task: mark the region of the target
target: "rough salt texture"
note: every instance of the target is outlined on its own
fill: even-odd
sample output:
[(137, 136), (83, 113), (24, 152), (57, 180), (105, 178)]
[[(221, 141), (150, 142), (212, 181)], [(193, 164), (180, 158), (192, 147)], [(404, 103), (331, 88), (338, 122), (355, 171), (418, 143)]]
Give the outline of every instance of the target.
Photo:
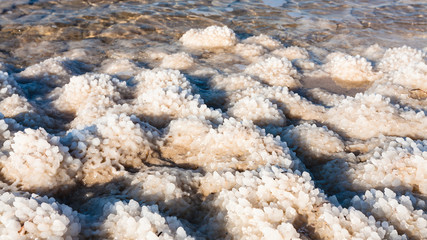
[(272, 57), (258, 63), (253, 64), (248, 66), (245, 70), (246, 73), (259, 77), (262, 81), (269, 85), (274, 86), (285, 86), (289, 88), (295, 88), (300, 86), (301, 84), (299, 81), (299, 76), (295, 68), (293, 67), (291, 62), (285, 58), (278, 58)]
[(0, 235), (1, 239), (9, 240), (22, 239), (77, 239), (81, 229), (80, 221), (77, 212), (65, 205), (57, 203), (54, 198), (42, 197), (35, 194), (28, 197), (21, 196), (6, 192), (0, 195)]
[(178, 53), (165, 56), (162, 60), (160, 67), (165, 68), (169, 68), (179, 70), (187, 69), (193, 66), (194, 65), (194, 61), (192, 57), (188, 54), (184, 52), (182, 53)]
[[(107, 51), (104, 57), (88, 56), (83, 48), (71, 50), (58, 57), (50, 58), (21, 70), (0, 62), (0, 239), (425, 239), (427, 225), (427, 118), (426, 51), (405, 47), (386, 49), (376, 44), (366, 49), (357, 46), (344, 53), (332, 53), (316, 47), (286, 46), (276, 39), (262, 34), (241, 39), (228, 27), (211, 26), (205, 29), (192, 29), (184, 33), (177, 44), (153, 42), (141, 54), (135, 51), (131, 42), (123, 41), (123, 49)], [(95, 63), (92, 67), (78, 61), (88, 58)]]
[(180, 39), (180, 40), (184, 46), (192, 48), (199, 48), (203, 49), (218, 48), (230, 47), (236, 44), (237, 40), (234, 32), (226, 26), (222, 27), (216, 26), (211, 26), (204, 29), (192, 29), (186, 32)]
[(101, 227), (101, 236), (108, 238), (119, 239), (139, 239), (142, 237), (145, 239), (172, 239), (189, 240), (195, 238), (188, 236), (181, 223), (176, 217), (164, 217), (159, 214), (158, 208), (156, 205), (146, 206), (145, 205), (141, 206), (134, 200), (130, 200), (130, 203), (117, 202), (114, 204), (107, 204), (104, 208), (104, 213), (105, 219)]
[(22, 185), (22, 189), (42, 192), (45, 191), (59, 189), (64, 186), (65, 190), (75, 184), (75, 178), (81, 165), (81, 161), (72, 157), (68, 152), (68, 148), (62, 145), (59, 141), (59, 137), (48, 135), (44, 129), (33, 130), (28, 128), (23, 132), (17, 132), (11, 140), (9, 156), (6, 160), (2, 162), (2, 173), (6, 180), (12, 183), (16, 183)]
[(365, 58), (358, 56), (354, 57), (340, 53), (333, 53), (328, 56), (329, 62), (324, 66), (325, 70), (329, 73), (334, 80), (345, 82), (352, 82), (357, 83), (374, 81), (379, 78), (379, 73), (374, 73), (371, 65)]

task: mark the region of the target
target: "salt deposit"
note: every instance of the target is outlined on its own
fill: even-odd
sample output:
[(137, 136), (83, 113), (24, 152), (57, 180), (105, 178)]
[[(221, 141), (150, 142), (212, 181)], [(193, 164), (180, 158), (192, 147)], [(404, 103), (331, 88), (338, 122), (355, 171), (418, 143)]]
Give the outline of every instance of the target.
[[(20, 71), (0, 63), (0, 239), (382, 239), (425, 239), (427, 226), (427, 88), (426, 51), (405, 46), (387, 49), (375, 44), (369, 48), (346, 53), (313, 47), (289, 46), (274, 38), (263, 34), (244, 36), (225, 26), (211, 26), (203, 29), (191, 29), (176, 38), (176, 43), (159, 49), (155, 42), (144, 52), (133, 51), (131, 42), (120, 42), (124, 52), (109, 51), (106, 58), (92, 64), (81, 64), (84, 50), (66, 53), (28, 66)], [(327, 83), (357, 91), (347, 95), (329, 89), (307, 88), (307, 82), (323, 80)]]

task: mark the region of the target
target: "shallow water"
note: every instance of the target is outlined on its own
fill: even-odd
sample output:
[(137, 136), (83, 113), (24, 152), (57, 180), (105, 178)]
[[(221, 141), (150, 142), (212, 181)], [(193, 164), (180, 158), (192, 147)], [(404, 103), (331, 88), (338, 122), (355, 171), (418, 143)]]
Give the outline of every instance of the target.
[(0, 8), (0, 239), (57, 237), (63, 239), (172, 239), (427, 239), (427, 2), (414, 0), (388, 1), (293, 1), (289, 0), (233, 1), (52, 0), (2, 0)]
[[(332, 51), (339, 50), (356, 54), (360, 49), (377, 43), (384, 47), (394, 47), (405, 45), (417, 48), (424, 48), (427, 40), (427, 4), (423, 1), (301, 1), (132, 1), (128, 0), (122, 1), (91, 0), (85, 1), (70, 0), (64, 1), (34, 0), (12, 1), (7, 0), (0, 2), (1, 16), (0, 20), (1, 30), (1, 52), (0, 61), (25, 66), (72, 49), (84, 46), (90, 55), (98, 62), (116, 51), (125, 51), (123, 44), (131, 45), (135, 52), (141, 52), (150, 45), (165, 44), (172, 44), (185, 32), (191, 28), (201, 28), (213, 25), (226, 25), (238, 33), (243, 38), (253, 35), (265, 34), (280, 40), (286, 45), (309, 47), (320, 47)], [(41, 45), (43, 49), (36, 48)]]

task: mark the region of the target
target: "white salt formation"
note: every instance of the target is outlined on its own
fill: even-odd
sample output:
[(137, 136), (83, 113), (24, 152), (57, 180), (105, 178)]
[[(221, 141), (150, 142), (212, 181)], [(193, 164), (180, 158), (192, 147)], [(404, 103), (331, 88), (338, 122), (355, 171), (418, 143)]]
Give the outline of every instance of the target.
[(160, 67), (165, 68), (169, 68), (178, 70), (182, 70), (187, 69), (193, 66), (194, 65), (194, 61), (192, 57), (188, 54), (184, 52), (180, 53), (179, 53), (168, 55), (166, 55), (162, 60)]
[(211, 26), (205, 29), (192, 29), (186, 32), (180, 39), (180, 40), (184, 46), (192, 48), (208, 49), (215, 48), (219, 48), (230, 47), (236, 44), (237, 40), (234, 32), (226, 26), (222, 27), (216, 26)]
[(303, 157), (307, 157), (303, 162), (308, 166), (316, 165), (340, 156), (338, 154), (343, 152), (345, 147), (343, 141), (339, 135), (329, 130), (325, 127), (318, 127), (313, 124), (312, 125), (305, 123), (295, 127), (292, 125), (285, 130), (281, 135), (282, 139), (287, 139), (293, 150), (300, 154)]
[(179, 71), (160, 69), (144, 70), (134, 78), (137, 83), (137, 94), (138, 96), (135, 100), (135, 108), (134, 112), (143, 119), (155, 126), (163, 126), (168, 123), (173, 119), (191, 116), (195, 116), (215, 121), (221, 121), (222, 117), (221, 111), (215, 110), (207, 107), (199, 96), (194, 94), (190, 83)]
[(270, 102), (269, 100), (262, 97), (256, 98), (245, 97), (236, 102), (235, 104), (231, 105), (227, 112), (229, 116), (237, 118), (239, 120), (247, 119), (253, 121), (256, 125), (261, 126), (265, 126), (269, 124), (280, 126), (285, 125), (286, 118), (281, 110), (278, 109), (276, 105)]
[(63, 57), (54, 57), (46, 60), (38, 64), (33, 65), (27, 68), (23, 71), (19, 73), (19, 77), (24, 78), (29, 78), (30, 80), (42, 82), (49, 86), (61, 86), (69, 81), (70, 76), (77, 74), (82, 71), (78, 68), (82, 68), (82, 63), (78, 63), (74, 62), (70, 59)]
[[(204, 29), (192, 29), (183, 34), (177, 44), (150, 42), (144, 52), (136, 52), (132, 41), (118, 39), (123, 49), (111, 49), (103, 56), (88, 56), (94, 64), (86, 67), (75, 59), (85, 59), (86, 50), (81, 46), (54, 58), (50, 58), (19, 71), (7, 64), (0, 64), (0, 222), (0, 239), (427, 239), (427, 67), (425, 51), (406, 47), (387, 49), (375, 44), (369, 48), (356, 47), (346, 52), (329, 52), (318, 47), (286, 46), (276, 39), (265, 35), (241, 37), (228, 27), (212, 26)], [(322, 90), (306, 86), (326, 86)]]
[(365, 58), (358, 56), (355, 57), (348, 55), (340, 53), (333, 53), (328, 56), (329, 62), (324, 66), (325, 70), (330, 74), (333, 79), (342, 82), (359, 83), (375, 81), (381, 73), (374, 73), (371, 65)]
[(65, 205), (57, 202), (53, 198), (43, 197), (33, 194), (28, 197), (21, 196), (6, 192), (0, 195), (0, 238), (5, 240), (26, 239), (79, 239), (78, 236), (81, 229), (81, 226), (77, 212)]
[(10, 148), (9, 157), (2, 162), (2, 167), (1, 171), (6, 180), (12, 183), (22, 184), (22, 189), (40, 192), (58, 189), (63, 187), (68, 188), (75, 184), (75, 177), (81, 165), (81, 160), (72, 158), (68, 152), (68, 148), (59, 143), (59, 137), (55, 136), (51, 136), (43, 129), (33, 130), (28, 128), (23, 132), (17, 132), (11, 141)]
[[(182, 119), (171, 122), (167, 130), (160, 150), (163, 157), (166, 157), (179, 164), (189, 164), (195, 167), (201, 167), (205, 170), (212, 171), (222, 171), (229, 168), (236, 169), (255, 169), (261, 166), (268, 165), (278, 165), (287, 168), (294, 166), (287, 149), (286, 143), (282, 142), (270, 135), (266, 136), (264, 132), (259, 130), (250, 122), (246, 121), (238, 122), (231, 117), (215, 129), (208, 122), (195, 119)], [(192, 132), (187, 131), (187, 126), (191, 126)], [(298, 166), (299, 161), (296, 160)]]
[(157, 205), (145, 206), (146, 205), (140, 206), (135, 200), (130, 200), (129, 203), (118, 202), (114, 204), (108, 204), (104, 207), (105, 211), (104, 215), (106, 219), (101, 226), (101, 235), (106, 238), (121, 239), (131, 240), (132, 239), (171, 239), (188, 240), (195, 239), (187, 235), (187, 234), (179, 220), (175, 217), (163, 217), (159, 214)]
[(272, 57), (258, 63), (250, 64), (245, 70), (245, 72), (251, 75), (259, 77), (262, 81), (269, 85), (274, 86), (285, 86), (289, 88), (295, 88), (300, 86), (301, 84), (299, 81), (299, 76), (295, 68), (294, 69), (291, 62), (285, 58), (278, 58)]

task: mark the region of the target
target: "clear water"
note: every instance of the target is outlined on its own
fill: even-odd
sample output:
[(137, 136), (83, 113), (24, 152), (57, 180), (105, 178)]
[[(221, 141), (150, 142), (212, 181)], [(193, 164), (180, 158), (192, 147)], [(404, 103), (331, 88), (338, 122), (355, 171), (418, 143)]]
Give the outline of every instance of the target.
[(406, 45), (420, 49), (427, 47), (427, 3), (423, 0), (392, 1), (388, 0), (360, 1), (299, 1), (271, 0), (257, 1), (253, 0), (237, 1), (179, 1), (105, 0), (66, 0), (62, 1), (42, 0), (1, 0), (0, 5), (0, 61), (23, 67), (76, 48), (84, 48), (91, 63), (98, 63), (114, 54), (123, 53), (135, 60), (141, 60), (141, 54), (145, 48), (164, 44), (173, 45), (180, 36), (190, 28), (202, 28), (212, 25), (227, 25), (243, 38), (261, 33), (272, 36), (286, 45), (300, 46), (308, 49), (318, 47), (331, 51), (342, 51), (355, 54), (365, 47), (377, 43), (384, 47), (392, 47)]

